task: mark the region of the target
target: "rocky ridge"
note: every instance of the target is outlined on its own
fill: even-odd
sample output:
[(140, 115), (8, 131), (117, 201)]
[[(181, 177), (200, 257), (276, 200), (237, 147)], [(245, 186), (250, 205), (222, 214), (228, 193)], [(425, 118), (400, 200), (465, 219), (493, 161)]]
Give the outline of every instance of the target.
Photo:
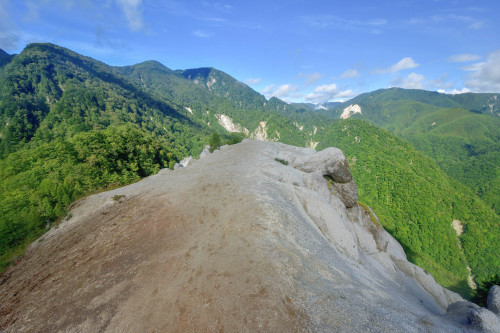
[(382, 332), (465, 332), (479, 329), (496, 333), (498, 317), (492, 312), (467, 303), (458, 295), (438, 285), (426, 271), (408, 262), (400, 244), (383, 229), (373, 211), (357, 202), (357, 190), (344, 155), (339, 149), (331, 148), (318, 152), (313, 149), (292, 147), (280, 143), (247, 140), (237, 145), (225, 146), (211, 154), (205, 152), (200, 160), (190, 160), (173, 171), (166, 169), (135, 184), (86, 198), (75, 203), (66, 220), (32, 244), (24, 256), (0, 276), (0, 327), (7, 332), (86, 331), (224, 331)]

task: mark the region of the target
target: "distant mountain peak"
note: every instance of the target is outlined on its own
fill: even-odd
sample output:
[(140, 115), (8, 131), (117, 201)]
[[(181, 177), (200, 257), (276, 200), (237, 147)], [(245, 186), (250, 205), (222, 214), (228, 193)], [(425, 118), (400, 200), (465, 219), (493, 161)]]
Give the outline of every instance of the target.
[(208, 78), (210, 74), (214, 69), (215, 68), (207, 67), (203, 67), (199, 68), (196, 68), (188, 69), (181, 71), (182, 74), (185, 78), (193, 80), (199, 77), (206, 79)]
[(3, 58), (10, 56), (9, 54), (2, 49), (0, 49), (0, 59)]

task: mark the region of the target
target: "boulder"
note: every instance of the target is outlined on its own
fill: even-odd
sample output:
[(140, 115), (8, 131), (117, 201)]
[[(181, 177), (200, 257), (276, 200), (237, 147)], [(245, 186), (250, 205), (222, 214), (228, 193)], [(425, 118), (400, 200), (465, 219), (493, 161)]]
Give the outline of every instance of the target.
[(500, 316), (500, 286), (496, 285), (490, 288), (487, 299), (487, 308), (498, 316)]
[(469, 312), (468, 317), (471, 326), (474, 328), (487, 333), (500, 333), (500, 321), (496, 315), (492, 312), (485, 308), (476, 308)]
[(475, 304), (467, 301), (461, 300), (463, 301), (458, 301), (453, 303), (448, 306), (446, 316), (460, 324), (465, 325), (469, 325), (469, 315), (475, 310), (480, 308)]
[(319, 172), (324, 176), (330, 176), (337, 183), (347, 183), (352, 180), (352, 176), (350, 172), (348, 163), (344, 155), (340, 149), (331, 147), (310, 155), (305, 155), (297, 157), (291, 165), (295, 168), (308, 173), (315, 172)]
[(351, 182), (352, 178), (347, 160), (348, 159), (343, 159), (343, 160), (327, 162), (325, 166), (329, 176), (333, 178), (335, 182), (340, 183), (346, 183)]
[(333, 186), (335, 190), (339, 195), (346, 208), (352, 208), (357, 202), (358, 198), (358, 194), (357, 187), (354, 181), (351, 180), (350, 182), (346, 183), (333, 183)]
[(194, 157), (191, 156), (187, 157), (180, 161), (179, 163), (182, 167), (186, 167), (193, 158)]
[(210, 155), (209, 146), (207, 145), (200, 154), (199, 157), (201, 159), (209, 155)]
[(175, 170), (180, 169), (178, 168), (186, 167), (193, 158), (194, 157), (190, 156), (185, 158), (178, 163), (175, 164), (174, 169)]

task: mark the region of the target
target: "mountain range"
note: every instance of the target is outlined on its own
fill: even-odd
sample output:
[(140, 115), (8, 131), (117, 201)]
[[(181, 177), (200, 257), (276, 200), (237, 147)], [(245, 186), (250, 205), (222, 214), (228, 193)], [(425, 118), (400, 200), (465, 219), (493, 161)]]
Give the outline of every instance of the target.
[(359, 190), (359, 201), (372, 207), (383, 225), (403, 246), (410, 261), (426, 269), (444, 286), (470, 297), (474, 284), (489, 280), (500, 272), (499, 183), (500, 102), (497, 94), (474, 94), (448, 95), (420, 90), (386, 89), (360, 95), (345, 103), (318, 108), (305, 104), (288, 104), (274, 97), (268, 99), (227, 74), (214, 68), (171, 70), (155, 60), (131, 66), (114, 67), (52, 44), (30, 44), (18, 55), (0, 54), (0, 256), (2, 268), (15, 260), (24, 247), (66, 217), (70, 203), (86, 195), (131, 183), (174, 165), (186, 156), (200, 154), (213, 133), (219, 133), (223, 143), (235, 143), (246, 137), (318, 149), (337, 146), (346, 154)]

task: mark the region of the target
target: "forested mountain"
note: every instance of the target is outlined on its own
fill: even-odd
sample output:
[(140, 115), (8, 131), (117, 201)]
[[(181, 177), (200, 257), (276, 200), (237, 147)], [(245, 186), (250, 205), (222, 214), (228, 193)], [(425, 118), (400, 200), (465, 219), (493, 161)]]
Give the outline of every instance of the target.
[(39, 235), (43, 228), (63, 216), (67, 206), (75, 199), (97, 189), (129, 183), (156, 172), (161, 168), (172, 166), (186, 155), (199, 153), (207, 142), (210, 131), (207, 124), (185, 116), (186, 111), (173, 103), (158, 99), (154, 95), (129, 81), (113, 68), (102, 63), (60, 47), (48, 44), (31, 44), (4, 67), (0, 75), (0, 157), (0, 231), (0, 253), (2, 266), (6, 263), (19, 246)]
[(381, 89), (371, 92), (362, 94), (354, 98), (335, 107), (334, 111), (340, 118), (341, 110), (349, 105), (356, 104), (364, 106), (373, 111), (380, 110), (384, 103), (400, 101), (413, 101), (444, 108), (463, 108), (478, 113), (495, 115), (500, 116), (500, 94), (496, 93), (479, 93), (447, 94), (431, 91), (416, 89), (389, 88), (387, 89)]
[[(31, 141), (50, 141), (56, 138), (67, 138), (78, 132), (103, 129), (111, 125), (132, 123), (141, 128), (161, 135), (165, 142), (177, 142), (181, 145), (192, 147), (200, 127), (205, 128), (203, 124), (185, 117), (186, 112), (173, 103), (156, 99), (149, 93), (134, 85), (111, 67), (90, 58), (84, 57), (65, 49), (49, 44), (32, 44), (5, 66), (0, 83), (0, 133), (2, 134), (1, 151), (3, 155), (16, 150)], [(184, 155), (188, 150), (184, 149), (179, 152)]]
[[(316, 137), (320, 143), (316, 149), (321, 149), (331, 146), (339, 147), (348, 157), (353, 175), (357, 182), (360, 196), (359, 200), (373, 207), (385, 228), (403, 245), (410, 260), (427, 269), (441, 283), (454, 290), (462, 292), (467, 289), (466, 280), (466, 268), (469, 264), (475, 276), (484, 278), (499, 273), (500, 261), (498, 256), (500, 237), (498, 216), (465, 186), (448, 176), (429, 158), (401, 139), (377, 127), (360, 120), (349, 120), (330, 122)], [(464, 233), (460, 236), (451, 228), (452, 220), (463, 226)]]
[[(195, 117), (211, 124), (217, 124), (216, 114), (224, 114), (230, 116), (243, 110), (251, 109), (252, 111), (263, 112), (266, 101), (264, 97), (222, 72), (208, 68), (194, 69), (183, 71), (173, 71), (159, 63), (154, 61), (148, 61), (134, 66), (118, 67), (117, 69), (131, 80), (147, 89), (152, 91), (163, 100), (174, 101), (185, 108), (189, 112), (194, 113)], [(250, 112), (245, 114), (245, 118), (242, 125), (250, 128), (258, 126), (259, 120)]]
[[(30, 44), (20, 55), (12, 56), (0, 72), (0, 265), (5, 265), (23, 246), (64, 215), (69, 204), (76, 199), (93, 191), (133, 182), (164, 167), (171, 167), (183, 157), (199, 154), (212, 132), (218, 132), (226, 143), (244, 136), (321, 149), (331, 146), (342, 148), (348, 158), (359, 189), (360, 201), (372, 206), (386, 228), (404, 245), (410, 259), (428, 270), (445, 286), (467, 294), (467, 266), (471, 267), (473, 276), (481, 281), (500, 273), (500, 239), (498, 215), (465, 186), (449, 177), (427, 156), (417, 151), (413, 146), (382, 129), (358, 120), (334, 120), (336, 110), (320, 111), (303, 104), (288, 104), (274, 97), (269, 100), (227, 74), (212, 68), (172, 70), (155, 61), (124, 67), (113, 67), (52, 44)], [(410, 142), (434, 159), (449, 173), (448, 155), (442, 153), (443, 147), (432, 142), (428, 131), (445, 141), (451, 151), (462, 151), (461, 131), (453, 132), (453, 115), (462, 113), (464, 124), (477, 124), (479, 134), (468, 149), (478, 151), (476, 162), (481, 164), (476, 173), (490, 185), (491, 173), (499, 163), (488, 160), (491, 152), (490, 143), (498, 144), (495, 128), (495, 117), (478, 109), (476, 113), (463, 109), (465, 101), (478, 106), (489, 97), (472, 95), (468, 98), (443, 99), (441, 106), (404, 99), (408, 92), (395, 90), (403, 95), (397, 110), (395, 104), (372, 104), (378, 113), (386, 112), (398, 120), (398, 135), (414, 138)], [(424, 117), (433, 117), (438, 124), (426, 132), (421, 129), (430, 120)], [(363, 110), (362, 117), (373, 123), (377, 113)], [(459, 237), (452, 226), (454, 220), (464, 228)], [(435, 150), (445, 157), (441, 160), (431, 153)], [(379, 126), (394, 132), (381, 120)], [(421, 147), (430, 144), (429, 153)], [(449, 108), (446, 103), (460, 103)], [(370, 109), (359, 100), (361, 107)]]
[[(168, 101), (173, 101), (182, 106), (195, 117), (222, 130), (223, 126), (219, 124), (221, 115), (237, 119), (240, 126), (251, 132), (258, 128), (261, 121), (267, 121), (267, 117), (276, 117), (287, 116), (281, 120), (286, 122), (304, 119), (310, 122), (319, 116), (308, 107), (302, 104), (290, 105), (276, 98), (267, 99), (249, 87), (223, 72), (213, 68), (202, 68), (173, 71), (159, 63), (155, 61), (148, 61), (133, 66), (117, 67), (120, 72), (137, 84), (154, 92), (158, 97)], [(278, 139), (275, 132), (268, 132), (269, 138)], [(286, 132), (287, 126), (281, 126), (282, 132)], [(305, 141), (297, 144), (305, 145)]]
[[(420, 90), (408, 90), (397, 88), (391, 88), (363, 94), (335, 108), (321, 113), (333, 118), (348, 117), (366, 120), (407, 140), (420, 151), (433, 158), (447, 174), (473, 189), (476, 194), (489, 204), (498, 212), (500, 207), (500, 94), (468, 94), (450, 95)], [(351, 105), (357, 105), (360, 112), (353, 113), (343, 112)]]

